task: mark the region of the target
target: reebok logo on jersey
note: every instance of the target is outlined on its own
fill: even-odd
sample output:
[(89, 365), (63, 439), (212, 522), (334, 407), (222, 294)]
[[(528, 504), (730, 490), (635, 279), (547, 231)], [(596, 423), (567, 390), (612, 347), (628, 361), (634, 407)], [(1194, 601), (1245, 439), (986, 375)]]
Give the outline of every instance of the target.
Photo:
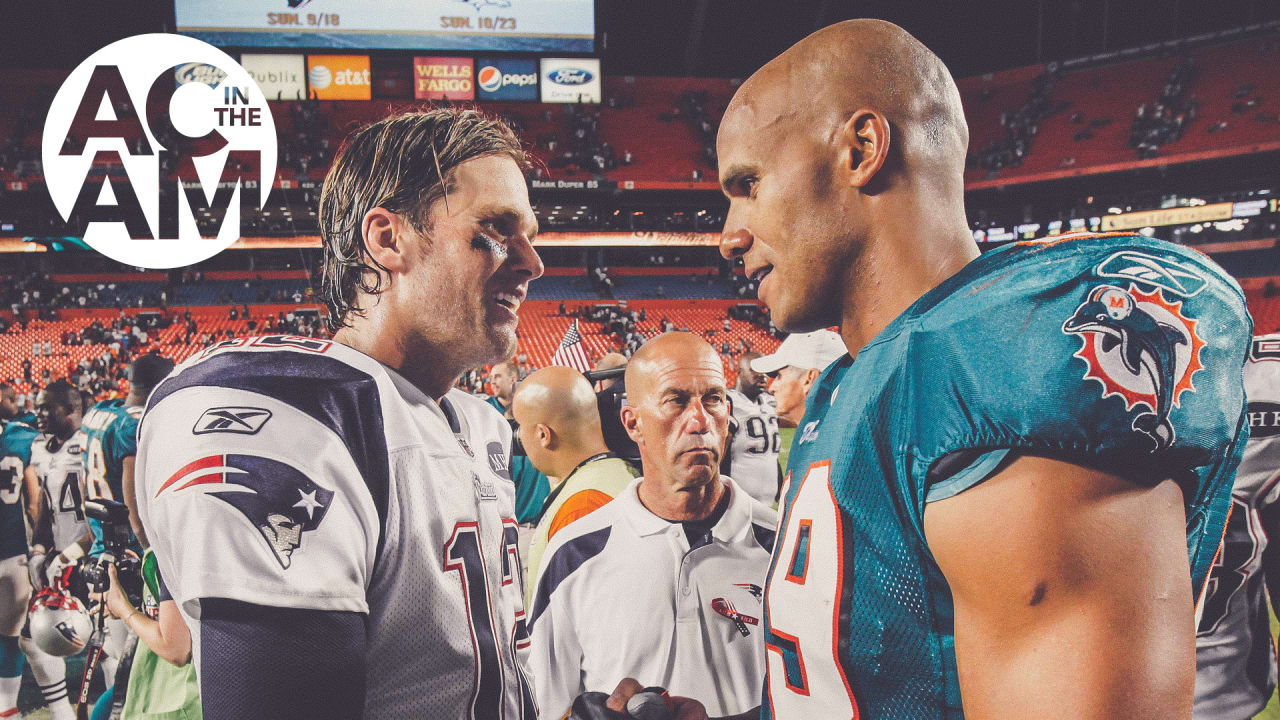
[(1100, 277), (1121, 279), (1134, 281), (1184, 297), (1193, 297), (1208, 285), (1208, 281), (1193, 269), (1167, 259), (1132, 251), (1122, 251), (1109, 257), (1096, 268), (1096, 274)]
[(256, 434), (273, 415), (269, 410), (255, 407), (219, 407), (206, 410), (195, 423), (192, 433), (197, 435), (212, 433)]
[(798, 445), (816, 441), (819, 435), (817, 428), (819, 421), (813, 421), (806, 424), (796, 444)]
[(332, 504), (335, 493), (319, 486), (300, 471), (282, 462), (252, 455), (225, 454), (208, 456), (190, 462), (171, 475), (154, 495), (158, 497), (172, 487), (175, 494), (194, 486), (211, 484), (226, 487), (205, 493), (232, 506), (253, 524), (267, 543), (282, 568), (290, 568), (293, 553), (301, 547), (303, 534), (318, 528)]

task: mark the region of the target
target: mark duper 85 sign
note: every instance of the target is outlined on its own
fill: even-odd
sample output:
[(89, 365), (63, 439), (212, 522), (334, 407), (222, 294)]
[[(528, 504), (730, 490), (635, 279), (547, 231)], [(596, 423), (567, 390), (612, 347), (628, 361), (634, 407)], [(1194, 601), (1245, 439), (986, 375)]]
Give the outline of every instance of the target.
[[(277, 142), (273, 119), (262, 92), (249, 74), (227, 54), (197, 39), (169, 34), (148, 34), (126, 38), (100, 49), (78, 66), (61, 86), (49, 109), (42, 140), (43, 169), (56, 210), (73, 228), (83, 227), (85, 243), (121, 263), (147, 268), (171, 268), (199, 262), (225, 249), (239, 237), (242, 214), (262, 207), (275, 173)], [(205, 64), (225, 74), (208, 73), (209, 82), (175, 83), (175, 69), (192, 63)], [(198, 213), (213, 223), (205, 237), (195, 221)]]

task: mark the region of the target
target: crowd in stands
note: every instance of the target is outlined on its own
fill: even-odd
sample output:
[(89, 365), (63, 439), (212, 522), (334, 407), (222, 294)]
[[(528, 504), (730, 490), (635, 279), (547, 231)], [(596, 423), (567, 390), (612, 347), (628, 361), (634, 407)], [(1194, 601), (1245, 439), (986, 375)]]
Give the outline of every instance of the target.
[(1197, 73), (1197, 65), (1191, 57), (1185, 55), (1175, 65), (1154, 103), (1143, 103), (1138, 106), (1129, 137), (1129, 145), (1136, 150), (1140, 159), (1154, 158), (1161, 146), (1175, 141), (1182, 137), (1187, 127), (1196, 117), (1199, 103), (1189, 89)]
[(1016, 109), (1000, 113), (1000, 124), (1003, 129), (1003, 136), (982, 151), (970, 154), (969, 165), (982, 168), (992, 176), (1004, 167), (1019, 167), (1030, 150), (1033, 138), (1038, 134), (1040, 122), (1053, 113), (1062, 110), (1063, 106), (1055, 106), (1051, 97), (1055, 79), (1053, 73), (1046, 73), (1034, 78), (1031, 91), (1025, 102)]
[[(619, 168), (619, 160), (616, 150), (600, 136), (601, 112), (593, 106), (572, 104), (563, 106), (567, 121), (568, 139), (562, 143), (558, 136), (550, 136), (540, 139), (540, 144), (548, 153), (547, 167), (558, 169), (572, 166), (595, 175)], [(552, 110), (544, 110), (544, 121), (550, 121)]]
[(307, 176), (311, 170), (318, 168), (326, 168), (331, 158), (329, 134), (329, 116), (321, 110), (319, 101), (312, 100), (289, 103), (289, 112), (291, 124), (288, 132), (279, 134), (280, 138), (278, 160), (280, 166), (294, 169), (300, 176)]
[[(694, 131), (702, 146), (701, 155), (702, 159), (711, 170), (715, 171), (718, 166), (715, 146), (718, 129), (718, 119), (707, 110), (710, 95), (704, 91), (682, 93), (676, 106), (673, 110), (670, 119), (683, 117), (692, 124)], [(692, 172), (692, 180), (699, 181), (703, 179), (703, 169), (695, 167)]]

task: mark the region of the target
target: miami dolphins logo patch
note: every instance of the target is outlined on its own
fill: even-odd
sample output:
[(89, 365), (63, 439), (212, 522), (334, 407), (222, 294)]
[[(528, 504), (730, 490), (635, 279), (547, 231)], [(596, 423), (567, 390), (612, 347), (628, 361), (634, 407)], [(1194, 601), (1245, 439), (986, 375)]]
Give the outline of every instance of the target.
[(1131, 428), (1150, 437), (1155, 444), (1153, 451), (1168, 447), (1177, 437), (1169, 418), (1173, 408), (1179, 407), (1183, 393), (1195, 391), (1193, 377), (1202, 368), (1200, 353), (1205, 344), (1196, 331), (1197, 321), (1182, 314), (1182, 302), (1169, 302), (1159, 288), (1147, 294), (1131, 283), (1127, 289), (1111, 285), (1096, 286), (1063, 326), (1062, 331), (1080, 336), (1083, 347), (1073, 355), (1085, 361), (1087, 368), (1084, 378), (1100, 382), (1104, 398), (1114, 395), (1124, 398), (1127, 412), (1141, 405), (1147, 408), (1133, 419)]

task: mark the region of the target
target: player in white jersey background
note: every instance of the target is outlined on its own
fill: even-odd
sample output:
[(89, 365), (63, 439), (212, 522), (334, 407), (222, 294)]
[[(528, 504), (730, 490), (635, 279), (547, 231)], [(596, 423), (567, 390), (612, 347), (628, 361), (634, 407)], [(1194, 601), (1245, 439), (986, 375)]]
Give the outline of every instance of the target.
[[(44, 392), (37, 407), (37, 415), (42, 433), (32, 451), (32, 463), (40, 480), (44, 509), (38, 526), (32, 532), (33, 561), (36, 551), (60, 551), (75, 543), (81, 545), (81, 555), (93, 541), (83, 510), (85, 433), (79, 429), (83, 415), (82, 397), (78, 390), (64, 380), (53, 382)], [(42, 586), (48, 579), (32, 575), (33, 585)], [(31, 566), (45, 568), (48, 563), (33, 562)]]
[(182, 364), (153, 394), (139, 430), (139, 510), (167, 585), (190, 626), (205, 720), (385, 720), (405, 718), (533, 720), (537, 715), (524, 667), (528, 647), (512, 485), (507, 469), (512, 435), (506, 420), (483, 401), (453, 388), (462, 372), (511, 357), (516, 347), (517, 308), (544, 267), (530, 242), (538, 231), (523, 174), (529, 160), (509, 128), (474, 111), (439, 109), (393, 116), (357, 130), (340, 151), (326, 179), (320, 203), (324, 296), (335, 335), (332, 341), (278, 335), (227, 340)]
[(771, 507), (776, 500), (781, 480), (779, 457), (781, 445), (775, 399), (765, 390), (769, 377), (752, 369), (750, 363), (760, 355), (753, 352), (747, 352), (738, 358), (738, 373), (734, 388), (729, 390), (733, 420), (726, 463), (722, 464), (722, 472), (733, 477), (737, 485), (757, 500)]
[(1197, 632), (1197, 671), (1194, 716), (1197, 720), (1240, 720), (1253, 717), (1266, 706), (1277, 684), (1277, 656), (1269, 625), (1268, 595), (1274, 605), (1280, 592), (1280, 548), (1268, 540), (1280, 533), (1280, 333), (1255, 337), (1244, 370), (1250, 437), (1234, 483), (1231, 511), (1223, 541), (1199, 609)]
[[(77, 542), (87, 549), (92, 538), (85, 520), (82, 501), (83, 491), (85, 435), (80, 429), (84, 408), (83, 399), (78, 389), (64, 379), (50, 384), (39, 396), (36, 411), (39, 435), (33, 443), (31, 451), (31, 465), (39, 480), (43, 511), (36, 514), (36, 526), (32, 529), (28, 564), (29, 578), (33, 589), (43, 587), (48, 559), (52, 559), (58, 551)], [(69, 702), (64, 659), (41, 651), (24, 627), (19, 643), (40, 689), (53, 720), (70, 720), (75, 716)]]

